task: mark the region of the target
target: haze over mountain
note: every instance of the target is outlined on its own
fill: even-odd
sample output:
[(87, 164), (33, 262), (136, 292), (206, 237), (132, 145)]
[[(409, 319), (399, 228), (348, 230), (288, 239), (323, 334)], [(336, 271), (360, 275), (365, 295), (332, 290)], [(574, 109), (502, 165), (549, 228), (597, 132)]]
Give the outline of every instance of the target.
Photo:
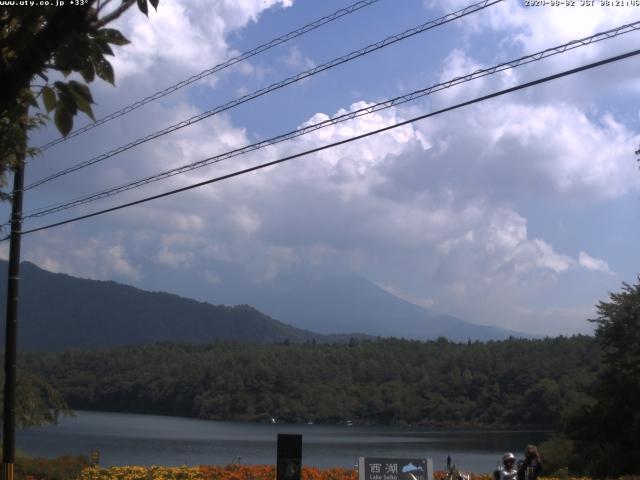
[[(161, 292), (149, 292), (111, 281), (88, 280), (46, 271), (29, 262), (22, 262), (21, 269), (19, 333), (18, 338), (20, 350), (59, 350), (69, 348), (97, 348), (124, 345), (153, 343), (163, 341), (202, 343), (218, 340), (257, 342), (301, 342), (315, 340), (321, 342), (348, 341), (350, 336), (325, 336), (295, 328), (273, 319), (247, 305), (233, 306), (213, 305)], [(0, 260), (0, 306), (5, 310), (7, 262)], [(4, 327), (0, 337), (4, 338)]]
[[(203, 343), (219, 339), (250, 342), (307, 341), (315, 340), (320, 342), (347, 341), (358, 332), (370, 335), (403, 337), (425, 340), (444, 336), (452, 340), (485, 340), (527, 335), (494, 327), (476, 325), (448, 315), (438, 315), (394, 296), (367, 280), (352, 276), (320, 276), (293, 274), (280, 278), (278, 282), (246, 283), (243, 289), (209, 285), (213, 295), (223, 303), (241, 305), (232, 307), (202, 302), (163, 292), (149, 292), (111, 281), (88, 280), (46, 271), (29, 262), (23, 262), (22, 267), (19, 344), (24, 349), (56, 350), (73, 347), (89, 348), (168, 341)], [(0, 261), (0, 299), (5, 308), (7, 262)]]
[(241, 284), (226, 280), (211, 287), (210, 296), (217, 303), (229, 304), (248, 303), (271, 316), (291, 325), (321, 333), (337, 333), (358, 332), (385, 337), (392, 336), (423, 340), (434, 339), (442, 335), (454, 341), (503, 339), (511, 336), (530, 337), (526, 334), (492, 326), (477, 325), (447, 314), (438, 313), (396, 297), (370, 281), (354, 275), (334, 275), (317, 273), (304, 269), (290, 271), (268, 281), (256, 282), (246, 278)]

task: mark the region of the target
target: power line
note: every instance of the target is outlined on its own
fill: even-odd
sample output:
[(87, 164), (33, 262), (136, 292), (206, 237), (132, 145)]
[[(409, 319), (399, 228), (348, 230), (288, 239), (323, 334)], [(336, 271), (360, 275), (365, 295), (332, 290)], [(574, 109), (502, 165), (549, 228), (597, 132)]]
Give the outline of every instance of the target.
[(166, 96), (182, 88), (238, 63), (278, 46), (349, 14), (357, 11), (379, 1), (380, 0), (360, 0), (348, 6), (277, 38), (271, 40), (253, 49), (231, 58), (223, 62), (142, 99), (72, 132), (66, 137), (61, 137), (51, 141), (38, 148), (41, 152), (110, 121), (127, 114), (151, 102)]
[(301, 136), (305, 135), (317, 130), (418, 99), (444, 89), (509, 69), (514, 68), (547, 58), (579, 47), (588, 45), (634, 31), (640, 30), (640, 20), (630, 24), (624, 25), (580, 39), (501, 63), (492, 67), (477, 70), (469, 74), (443, 82), (400, 96), (329, 119), (313, 124), (249, 145), (178, 167), (115, 187), (68, 201), (32, 210), (23, 215), (23, 219), (36, 218), (59, 212), (133, 189), (180, 174), (213, 164)]
[(136, 140), (105, 153), (62, 170), (27, 185), (24, 189), (26, 191), (60, 177), (107, 159), (137, 146), (188, 126), (276, 90), (342, 64), (383, 48), (387, 46), (476, 12), (480, 11), (490, 6), (505, 1), (503, 0), (484, 0), (459, 10), (400, 33), (396, 34), (318, 66), (312, 68), (224, 104)]
[[(335, 142), (294, 154), (272, 161), (261, 164), (228, 174), (162, 193), (76, 217), (23, 231), (22, 235), (36, 232), (71, 223), (162, 198), (210, 184), (215, 183), (261, 169), (342, 145), (419, 121), (431, 117), (477, 103), (567, 76), (628, 58), (640, 54), (639, 49), (558, 73), (505, 89), (429, 113), (425, 114), (347, 139)], [(1, 240), (7, 240), (7, 236)]]

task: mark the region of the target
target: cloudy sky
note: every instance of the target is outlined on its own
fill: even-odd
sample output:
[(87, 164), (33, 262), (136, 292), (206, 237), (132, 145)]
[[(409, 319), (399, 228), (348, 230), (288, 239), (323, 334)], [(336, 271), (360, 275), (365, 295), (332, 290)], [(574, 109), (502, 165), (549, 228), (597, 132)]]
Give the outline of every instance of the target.
[[(132, 208), (25, 236), (22, 257), (50, 270), (96, 279), (108, 279), (208, 300), (235, 268), (256, 282), (276, 282), (279, 275), (296, 268), (361, 275), (404, 299), (475, 322), (543, 334), (590, 332), (595, 303), (640, 273), (639, 173), (634, 153), (640, 142), (640, 58), (634, 58), (447, 113), (356, 142), (233, 179)], [(214, 155), (517, 57), (640, 19), (640, 9), (621, 7), (523, 7), (521, 1), (508, 1), (413, 37), (260, 98), (27, 192), (25, 211), (83, 195)], [(148, 20), (138, 11), (130, 11), (116, 25), (133, 42), (115, 52), (116, 88), (99, 81), (93, 85), (96, 116), (102, 116), (253, 47), (348, 5), (348, 0), (163, 0)], [(380, 0), (370, 6), (139, 109), (133, 113), (52, 148), (27, 166), (28, 183), (334, 58), (467, 5), (468, 1)], [(638, 48), (638, 31), (518, 68), (466, 83), (407, 104), (324, 129), (292, 141), (181, 175), (114, 197), (26, 223), (30, 228), (175, 188), (362, 133), (529, 80)], [(32, 144), (39, 145), (57, 136), (50, 127), (34, 136)]]

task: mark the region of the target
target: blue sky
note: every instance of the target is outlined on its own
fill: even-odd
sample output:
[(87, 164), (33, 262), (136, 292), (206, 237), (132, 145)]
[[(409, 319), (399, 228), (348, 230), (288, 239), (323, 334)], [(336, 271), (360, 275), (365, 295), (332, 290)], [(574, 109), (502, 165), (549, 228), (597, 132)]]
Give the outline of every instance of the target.
[[(357, 274), (410, 301), (472, 321), (541, 334), (590, 332), (595, 303), (637, 277), (640, 258), (638, 247), (640, 174), (633, 153), (640, 142), (640, 61), (636, 58), (449, 113), (284, 165), (152, 203), (24, 237), (23, 258), (48, 269), (90, 278), (109, 279), (213, 301), (216, 287), (240, 270), (256, 282), (273, 282), (284, 272), (301, 267), (330, 272)], [(78, 196), (215, 154), (356, 108), (639, 19), (640, 10), (629, 7), (523, 7), (521, 2), (509, 1), (419, 35), (266, 96), (26, 193), (25, 210)], [(131, 10), (117, 25), (133, 43), (117, 49), (115, 61), (117, 89), (99, 82), (92, 85), (98, 117), (349, 4), (345, 1), (278, 0), (196, 1), (164, 0), (149, 19)], [(27, 182), (32, 181), (296, 73), (469, 4), (462, 1), (381, 0), (371, 6), (144, 107), (134, 113), (48, 150), (27, 167)], [(525, 81), (637, 48), (639, 31), (513, 70), (477, 80), (402, 106), (308, 135), (292, 142), (166, 180), (126, 194), (26, 224), (36, 226), (169, 189), (367, 131)], [(50, 127), (32, 138), (35, 146), (57, 136)]]

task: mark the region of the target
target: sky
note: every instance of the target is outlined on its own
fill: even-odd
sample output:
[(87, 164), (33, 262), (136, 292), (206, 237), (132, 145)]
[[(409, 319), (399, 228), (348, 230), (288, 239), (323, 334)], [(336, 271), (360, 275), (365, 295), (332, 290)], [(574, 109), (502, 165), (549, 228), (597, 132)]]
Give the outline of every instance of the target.
[[(640, 265), (639, 172), (634, 153), (640, 143), (640, 57), (632, 58), (469, 106), (286, 163), (131, 208), (24, 236), (21, 257), (51, 271), (118, 282), (212, 301), (216, 287), (237, 270), (255, 282), (277, 282), (279, 276), (296, 269), (362, 276), (402, 299), (476, 323), (496, 325), (533, 334), (554, 335), (592, 332), (596, 304), (625, 283), (636, 283)], [(186, 164), (471, 72), (640, 19), (640, 8), (612, 6), (526, 7), (520, 1), (508, 0), (392, 45), (28, 191), (25, 195), (25, 212)], [(132, 9), (114, 24), (133, 43), (115, 49), (116, 88), (99, 80), (91, 86), (98, 118), (349, 4), (347, 0), (161, 0), (158, 10), (147, 17)], [(466, 1), (380, 0), (367, 7), (147, 105), (130, 114), (49, 149), (26, 166), (28, 183), (307, 69), (470, 4)], [(505, 88), (637, 48), (640, 32), (634, 32), (457, 86), (390, 109), (332, 126), (281, 144), (54, 215), (24, 222), (31, 228), (186, 185), (360, 134)], [(31, 145), (40, 145), (59, 136), (51, 126), (33, 135)], [(91, 121), (78, 116), (77, 127)]]

